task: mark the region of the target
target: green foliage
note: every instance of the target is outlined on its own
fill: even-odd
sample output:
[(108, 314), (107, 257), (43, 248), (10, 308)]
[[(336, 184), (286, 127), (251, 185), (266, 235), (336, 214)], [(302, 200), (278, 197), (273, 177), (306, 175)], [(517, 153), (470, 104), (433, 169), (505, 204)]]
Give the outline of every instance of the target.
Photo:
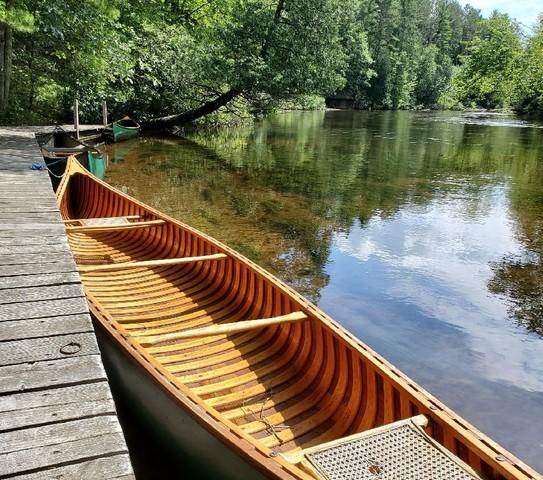
[(464, 104), (474, 104), (488, 108), (508, 108), (511, 104), (515, 88), (515, 78), (522, 52), (520, 39), (519, 28), (508, 16), (495, 13), (491, 18), (481, 21), (481, 33), (470, 42), (462, 70), (455, 78), (454, 87), (459, 100)]
[[(464, 42), (472, 38), (476, 30), (475, 24), (480, 18), (479, 12), (469, 7), (463, 9), (456, 0), (357, 0), (350, 3), (358, 10), (355, 21), (351, 19), (344, 35), (346, 49), (352, 52), (352, 44), (357, 42), (363, 54), (358, 57), (350, 56), (347, 74), (347, 92), (351, 93), (358, 106), (382, 109), (403, 109), (419, 107), (435, 107), (441, 95), (448, 87), (454, 66), (459, 62), (459, 57), (464, 51)], [(353, 42), (351, 32), (358, 34), (360, 38)]]
[(440, 59), (440, 53), (437, 45), (429, 45), (422, 49), (422, 55), (418, 65), (417, 78), (417, 82), (414, 94), (418, 103), (425, 106), (432, 106), (437, 105), (438, 100), (448, 85), (451, 76), (452, 66), (450, 58), (446, 56)]
[(543, 16), (541, 16), (539, 22), (539, 27), (529, 41), (526, 49), (520, 63), (520, 68), (517, 77), (517, 87), (515, 101), (515, 106), (520, 112), (537, 115), (538, 117), (543, 118)]
[(218, 34), (219, 41), (215, 43), (216, 52), (213, 56), (213, 70), (217, 77), (226, 80), (231, 87), (235, 87), (248, 94), (267, 94), (274, 98), (286, 98), (302, 93), (325, 94), (342, 84), (345, 61), (345, 55), (340, 46), (338, 16), (340, 12), (341, 1), (329, 0), (314, 0), (280, 1), (276, 4), (259, 0), (235, 2), (231, 20)]
[(321, 96), (315, 95), (302, 95), (280, 102), (278, 106), (278, 110), (322, 110), (326, 107), (325, 103), (325, 99)]
[(32, 32), (34, 29), (34, 17), (30, 11), (28, 10), (26, 5), (19, 5), (16, 3), (11, 5), (8, 9), (5, 1), (0, 1), (0, 21), (8, 25), (15, 30), (21, 32)]
[(345, 0), (303, 0), (299, 1), (221, 0), (216, 2), (160, 0), (138, 0), (129, 2), (97, 0), (20, 0), (17, 9), (0, 12), (0, 19), (18, 18), (13, 57), (15, 83), (6, 119), (13, 122), (28, 121), (36, 122), (65, 121), (70, 119), (73, 100), (78, 97), (83, 121), (99, 120), (101, 100), (107, 100), (112, 117), (127, 113), (142, 118), (160, 116), (194, 109), (233, 88), (244, 96), (230, 108), (236, 113), (273, 108), (279, 101), (293, 99), (303, 95), (325, 95), (343, 85), (347, 55), (341, 45), (340, 20)]
[(5, 47), (4, 64), (0, 66), (0, 110), (4, 109), (2, 120), (13, 123), (71, 121), (73, 100), (78, 98), (82, 122), (100, 121), (102, 99), (107, 101), (112, 118), (127, 114), (143, 119), (193, 111), (231, 91), (233, 100), (213, 108), (197, 123), (208, 125), (239, 122), (251, 115), (260, 115), (282, 108), (322, 108), (322, 98), (340, 90), (352, 96), (357, 107), (374, 109), (447, 108), (476, 105), (490, 108), (514, 106), (523, 112), (542, 112), (542, 28), (524, 46), (517, 26), (507, 17), (500, 14), (482, 22), (479, 11), (468, 6), (461, 8), (458, 0), (133, 0), (129, 2), (118, 0), (13, 0), (0, 2), (0, 28), (12, 35), (13, 42)]

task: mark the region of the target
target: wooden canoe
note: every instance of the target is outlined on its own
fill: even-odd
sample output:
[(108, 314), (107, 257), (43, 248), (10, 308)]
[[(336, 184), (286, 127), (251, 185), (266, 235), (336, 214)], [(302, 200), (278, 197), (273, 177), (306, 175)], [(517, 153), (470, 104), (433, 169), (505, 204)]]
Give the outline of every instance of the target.
[[(214, 239), (138, 201), (98, 180), (71, 158), (56, 196), (93, 316), (106, 333), (117, 359), (113, 363), (127, 361), (138, 370), (126, 383), (132, 389), (146, 382), (167, 398), (170, 406), (159, 406), (159, 413), (171, 426), (177, 421), (165, 410), (179, 411), (187, 446), (209, 464), (210, 455), (223, 456), (211, 446), (198, 453), (195, 426), (245, 464), (232, 478), (252, 478), (241, 470), (247, 466), (258, 477), (290, 479), (316, 478), (300, 459), (300, 451), (421, 414), (429, 420), (425, 432), (486, 479), (541, 479), (536, 472), (470, 425), (299, 294), (255, 264)], [(116, 376), (113, 383), (124, 381), (122, 372)]]

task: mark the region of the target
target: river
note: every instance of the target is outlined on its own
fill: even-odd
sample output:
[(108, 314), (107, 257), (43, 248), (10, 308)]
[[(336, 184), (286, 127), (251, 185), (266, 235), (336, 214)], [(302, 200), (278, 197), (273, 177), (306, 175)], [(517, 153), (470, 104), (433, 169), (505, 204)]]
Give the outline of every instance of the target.
[(108, 147), (110, 161), (105, 180), (127, 193), (223, 241), (286, 281), (462, 416), (539, 471), (543, 471), (543, 127), (506, 115), (445, 113), (317, 111), (278, 114), (252, 125), (209, 133), (192, 133), (183, 138), (141, 138)]

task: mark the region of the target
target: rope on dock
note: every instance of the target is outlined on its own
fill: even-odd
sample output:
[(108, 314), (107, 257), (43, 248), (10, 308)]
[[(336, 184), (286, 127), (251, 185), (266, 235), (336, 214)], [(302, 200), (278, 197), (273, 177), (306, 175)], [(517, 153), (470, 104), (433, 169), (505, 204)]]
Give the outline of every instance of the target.
[(65, 173), (65, 172), (61, 175), (60, 176), (54, 173), (49, 167), (50, 167), (57, 164), (62, 162), (66, 162), (67, 158), (62, 158), (58, 160), (53, 162), (48, 165), (46, 164), (48, 163), (33, 163), (30, 167), (31, 170), (43, 171), (46, 170), (54, 177), (60, 179), (62, 179)]

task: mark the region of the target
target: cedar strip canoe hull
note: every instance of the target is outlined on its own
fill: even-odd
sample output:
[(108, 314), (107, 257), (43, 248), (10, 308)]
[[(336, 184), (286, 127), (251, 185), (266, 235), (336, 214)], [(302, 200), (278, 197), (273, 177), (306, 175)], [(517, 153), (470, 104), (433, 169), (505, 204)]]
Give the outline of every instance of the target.
[[(181, 415), (191, 419), (243, 462), (239, 470), (245, 472), (245, 465), (271, 478), (297, 479), (315, 478), (282, 456), (316, 445), (424, 413), (429, 421), (428, 434), (486, 478), (497, 480), (526, 480), (543, 478), (446, 407), (312, 304), (273, 276), (218, 241), (131, 198), (92, 176), (73, 160), (69, 160), (68, 171), (57, 193), (60, 209), (64, 219), (138, 216), (142, 221), (165, 220), (152, 228), (102, 232), (69, 233), (69, 240), (78, 265), (116, 263), (226, 254), (227, 259), (161, 267), (80, 273), (92, 314), (103, 327), (118, 350), (151, 379), (150, 383), (178, 407)], [(177, 339), (143, 345), (137, 338), (176, 338), (168, 334), (215, 325), (288, 315), (295, 312), (304, 312), (308, 320), (270, 325), (260, 329), (201, 338)], [(180, 447), (191, 451), (190, 439)], [(124, 379), (123, 384), (130, 388), (132, 382)], [(183, 444), (184, 433), (177, 438)], [(226, 466), (224, 475), (232, 472)]]

